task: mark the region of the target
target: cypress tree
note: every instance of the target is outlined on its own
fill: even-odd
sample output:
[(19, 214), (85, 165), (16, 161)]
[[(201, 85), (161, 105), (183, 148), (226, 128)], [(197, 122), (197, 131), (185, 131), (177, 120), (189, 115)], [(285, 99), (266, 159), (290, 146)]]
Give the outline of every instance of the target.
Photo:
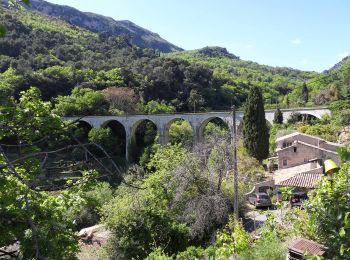
[(306, 104), (308, 101), (309, 91), (305, 82), (304, 81), (302, 88), (302, 101)]
[(245, 105), (243, 121), (243, 131), (244, 145), (249, 155), (252, 156), (261, 162), (268, 156), (269, 152), (269, 132), (265, 117), (264, 107), (262, 94), (260, 88), (256, 86), (252, 86), (248, 95), (248, 97)]
[(273, 123), (276, 124), (282, 124), (283, 122), (283, 115), (282, 111), (278, 108), (277, 108), (274, 114), (274, 116)]

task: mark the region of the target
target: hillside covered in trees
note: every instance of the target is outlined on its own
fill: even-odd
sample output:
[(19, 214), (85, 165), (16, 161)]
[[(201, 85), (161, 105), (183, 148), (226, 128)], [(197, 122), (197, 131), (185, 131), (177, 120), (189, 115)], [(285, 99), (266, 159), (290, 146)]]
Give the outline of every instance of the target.
[[(229, 109), (233, 103), (239, 107), (244, 104), (250, 85), (262, 87), (265, 107), (275, 107), (278, 103), (280, 107), (324, 105), (347, 96), (347, 88), (349, 81), (345, 75), (349, 71), (347, 62), (342, 63), (339, 69), (320, 74), (287, 68), (273, 67), (242, 60), (237, 56), (220, 47), (207, 47), (198, 50), (175, 52), (165, 54), (153, 49), (144, 49), (133, 45), (128, 35), (99, 34), (54, 17), (35, 12), (11, 10), (3, 6), (0, 13), (0, 23), (5, 25), (7, 29), (6, 37), (0, 39), (0, 89), (2, 102), (7, 102), (10, 97), (18, 98), (19, 92), (33, 86), (39, 88), (45, 100), (53, 100), (57, 103), (65, 98), (58, 96), (76, 95), (76, 93), (86, 93), (77, 90), (73, 93), (73, 88), (86, 89), (100, 99), (96, 104), (105, 104), (105, 109), (84, 108), (76, 109), (68, 114), (80, 114), (89, 110), (89, 114), (152, 113), (156, 112), (216, 110)], [(115, 106), (109, 101), (123, 98), (122, 104), (129, 103), (129, 108)], [(110, 90), (111, 86), (118, 89)], [(54, 6), (49, 10), (55, 10)]]
[[(320, 73), (304, 71), (282, 67), (273, 67), (259, 64), (255, 62), (242, 60), (237, 57), (231, 57), (227, 55), (227, 50), (219, 47), (207, 47), (202, 49), (165, 54), (166, 57), (178, 58), (188, 61), (192, 63), (204, 65), (213, 70), (214, 77), (222, 82), (222, 89), (226, 89), (227, 93), (232, 93), (236, 92), (236, 97), (246, 89), (245, 84), (260, 86), (263, 91), (266, 106), (272, 105), (277, 103), (284, 107), (292, 106), (317, 105), (326, 105), (333, 101), (347, 97), (347, 90), (350, 84), (349, 76), (350, 68), (350, 60), (346, 59), (337, 65), (335, 69)], [(307, 88), (307, 97), (305, 97), (305, 84)]]
[[(152, 101), (172, 107), (177, 111), (210, 110), (227, 109), (233, 104), (241, 106), (245, 100), (250, 85), (262, 86), (265, 103), (270, 106), (280, 102), (288, 106), (323, 104), (327, 102), (314, 102), (316, 96), (324, 88), (315, 83), (310, 84), (310, 98), (306, 102), (300, 98), (303, 84), (317, 77), (330, 77), (312, 72), (305, 72), (287, 68), (276, 68), (242, 60), (222, 48), (216, 47), (207, 47), (200, 50), (162, 54), (152, 49), (143, 49), (131, 44), (127, 36), (119, 37), (98, 34), (68, 23), (62, 20), (34, 12), (16, 11), (1, 7), (0, 20), (7, 28), (7, 35), (0, 40), (0, 63), (1, 81), (0, 90), (3, 97), (13, 96), (17, 98), (19, 92), (31, 86), (37, 86), (41, 91), (44, 99), (49, 100), (61, 96), (70, 95), (74, 88), (88, 88), (94, 91), (100, 91), (110, 87), (121, 87), (131, 93), (136, 107), (141, 107)], [(133, 113), (145, 111), (141, 109), (134, 109)], [(335, 98), (341, 98), (340, 94)], [(121, 111), (127, 113), (131, 111)]]

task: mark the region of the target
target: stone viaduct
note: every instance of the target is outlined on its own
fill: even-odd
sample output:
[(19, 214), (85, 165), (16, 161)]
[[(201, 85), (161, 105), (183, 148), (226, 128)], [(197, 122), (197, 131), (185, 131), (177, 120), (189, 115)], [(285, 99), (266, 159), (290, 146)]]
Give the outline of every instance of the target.
[[(135, 135), (136, 129), (142, 122), (147, 121), (153, 122), (157, 129), (159, 137), (159, 141), (162, 145), (168, 143), (169, 137), (169, 128), (172, 123), (177, 120), (185, 120), (189, 122), (193, 129), (194, 143), (198, 143), (203, 141), (204, 131), (205, 126), (213, 119), (219, 119), (223, 121), (231, 128), (233, 127), (232, 112), (228, 111), (223, 112), (211, 112), (189, 113), (163, 114), (128, 115), (112, 116), (86, 116), (82, 118), (76, 117), (66, 117), (65, 120), (80, 120), (78, 121), (87, 124), (91, 127), (106, 127), (111, 122), (116, 122), (123, 126), (125, 133), (125, 144), (126, 158), (128, 161), (128, 147)], [(330, 114), (330, 111), (324, 107), (319, 107), (317, 108), (304, 108), (282, 109), (284, 121), (286, 121), (292, 113), (298, 113), (313, 116), (320, 119), (322, 115)], [(265, 112), (266, 120), (272, 125), (275, 110), (266, 110)], [(237, 111), (236, 114), (236, 125), (239, 126), (243, 119), (243, 112)]]

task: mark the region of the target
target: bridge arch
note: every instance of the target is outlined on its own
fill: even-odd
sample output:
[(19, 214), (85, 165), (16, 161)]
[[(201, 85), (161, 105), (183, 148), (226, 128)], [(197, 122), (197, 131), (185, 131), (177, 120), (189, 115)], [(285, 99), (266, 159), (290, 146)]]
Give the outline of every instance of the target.
[(76, 124), (76, 128), (74, 132), (75, 135), (78, 140), (84, 143), (88, 141), (88, 135), (91, 130), (94, 127), (88, 122), (83, 120), (79, 120)]
[(316, 119), (320, 119), (321, 117), (322, 116), (316, 113), (302, 112), (290, 112), (292, 113), (288, 113), (284, 114), (284, 118), (283, 118), (285, 123), (292, 122), (305, 122), (310, 121)]
[(228, 139), (230, 136), (230, 122), (229, 122), (224, 118), (216, 116), (211, 116), (213, 117), (210, 117), (201, 122), (197, 130), (196, 136), (197, 134), (197, 139), (199, 142), (203, 142), (205, 139), (205, 130), (209, 123), (212, 122), (216, 125), (220, 126), (222, 129), (226, 129), (228, 132)]
[(171, 143), (181, 143), (185, 146), (189, 147), (193, 146), (193, 141), (195, 133), (195, 131), (190, 121), (185, 119), (186, 118), (179, 117), (175, 117), (166, 123), (163, 130), (164, 140), (162, 141), (166, 144), (170, 142)]
[(128, 160), (138, 161), (140, 157), (145, 149), (153, 144), (156, 139), (160, 134), (160, 130), (156, 123), (148, 118), (142, 118), (133, 123), (129, 139), (129, 143)]
[(115, 152), (115, 156), (122, 158), (127, 159), (126, 156), (127, 147), (126, 146), (127, 142), (126, 137), (126, 131), (125, 127), (122, 123), (115, 119), (111, 119), (106, 121), (100, 126), (103, 128), (109, 128), (115, 138), (115, 149), (114, 147)]

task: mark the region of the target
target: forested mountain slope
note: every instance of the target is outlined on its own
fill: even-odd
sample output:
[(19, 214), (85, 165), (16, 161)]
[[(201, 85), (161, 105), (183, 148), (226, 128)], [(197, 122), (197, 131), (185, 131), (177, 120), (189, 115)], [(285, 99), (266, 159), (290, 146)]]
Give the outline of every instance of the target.
[[(286, 95), (290, 93), (289, 102), (297, 105), (303, 102), (297, 97), (300, 96), (303, 83), (315, 77), (318, 73), (314, 72), (302, 71), (290, 68), (282, 67), (275, 67), (259, 64), (255, 62), (242, 60), (238, 56), (231, 57), (227, 55), (227, 50), (219, 47), (207, 47), (197, 50), (186, 51), (167, 54), (163, 56), (182, 59), (192, 63), (205, 65), (212, 69), (217, 80), (221, 81), (223, 84), (223, 88), (228, 91), (231, 90), (237, 90), (243, 87), (246, 91), (245, 84), (260, 86), (263, 90), (264, 96), (266, 103), (271, 104), (282, 103)], [(207, 52), (211, 49), (210, 53)]]
[[(319, 105), (344, 97), (344, 76), (335, 71), (325, 74), (261, 65), (254, 62), (241, 60), (238, 56), (230, 53), (225, 48), (215, 47), (208, 47), (198, 50), (168, 53), (160, 53), (153, 49), (141, 48), (131, 44), (127, 38), (96, 33), (54, 17), (35, 12), (12, 10), (0, 6), (0, 23), (4, 24), (8, 31), (6, 37), (0, 39), (0, 90), (3, 97), (18, 96), (19, 92), (31, 86), (37, 86), (41, 91), (45, 99), (51, 99), (61, 95), (69, 95), (74, 87), (87, 88), (98, 91), (111, 87), (123, 87), (135, 92), (137, 102), (145, 104), (153, 99), (172, 106), (178, 111), (206, 110), (229, 109), (233, 103), (240, 107), (245, 100), (250, 86), (255, 85), (262, 87), (266, 107), (272, 107), (279, 103), (284, 106)], [(307, 101), (302, 94), (304, 81), (307, 83), (308, 97)], [(336, 82), (336, 88), (330, 84)], [(324, 90), (333, 92), (324, 94)]]
[[(84, 28), (90, 31), (103, 34), (107, 36), (127, 36), (129, 41), (133, 44), (142, 48), (152, 48), (164, 52), (183, 50), (160, 37), (157, 33), (154, 33), (137, 25), (130, 21), (125, 20), (123, 21), (117, 21), (109, 17), (88, 12), (82, 12), (74, 8), (67, 6), (54, 4), (41, 0), (31, 0), (28, 10), (33, 11), (37, 11), (49, 16), (56, 17), (71, 24)], [(7, 6), (7, 0), (0, 0), (3, 5)]]

